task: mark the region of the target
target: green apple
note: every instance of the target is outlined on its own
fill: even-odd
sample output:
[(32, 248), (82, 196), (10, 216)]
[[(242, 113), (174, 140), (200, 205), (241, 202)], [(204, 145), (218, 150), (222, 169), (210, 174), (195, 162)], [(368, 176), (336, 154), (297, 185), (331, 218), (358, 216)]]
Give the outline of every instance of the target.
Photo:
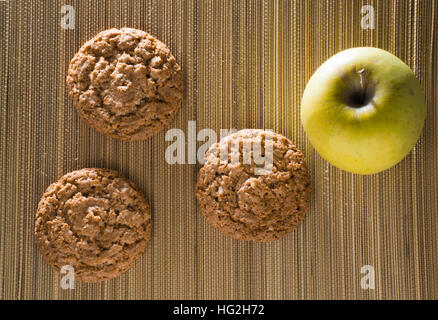
[(408, 154), (418, 140), (425, 122), (426, 112), (425, 98), (419, 82), (410, 68), (394, 55), (382, 49), (367, 47), (360, 47), (346, 50), (336, 54), (319, 67), (308, 82), (303, 95), (301, 107), (301, 119), (306, 135), (318, 153), (326, 160), (337, 167), (350, 172), (361, 174), (373, 174), (394, 166)]

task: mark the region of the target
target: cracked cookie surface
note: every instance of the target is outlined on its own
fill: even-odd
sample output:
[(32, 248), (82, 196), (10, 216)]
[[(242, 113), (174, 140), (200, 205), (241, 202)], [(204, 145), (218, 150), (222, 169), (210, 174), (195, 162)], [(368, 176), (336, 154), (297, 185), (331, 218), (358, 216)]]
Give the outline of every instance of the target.
[(87, 282), (95, 282), (110, 279), (116, 277), (131, 267), (136, 259), (142, 254), (149, 239), (152, 225), (150, 207), (142, 194), (137, 191), (133, 183), (122, 177), (114, 170), (92, 168), (83, 169), (66, 174), (56, 182), (49, 186), (39, 202), (35, 223), (35, 241), (44, 259), (59, 272), (62, 267), (66, 265), (73, 266), (75, 273), (75, 279)]
[[(225, 234), (236, 239), (249, 240), (261, 242), (273, 241), (281, 238), (296, 228), (304, 218), (305, 214), (309, 207), (311, 198), (311, 187), (310, 176), (305, 163), (304, 155), (292, 143), (289, 139), (279, 134), (268, 131), (255, 129), (248, 129), (239, 131), (224, 138), (212, 145), (206, 153), (204, 166), (200, 169), (197, 180), (196, 192), (199, 206), (207, 221)], [(254, 158), (259, 154), (273, 160), (272, 165), (268, 170), (262, 168), (260, 158)], [(248, 141), (252, 147), (250, 156), (245, 163), (243, 148)], [(255, 150), (257, 144), (261, 146), (257, 155)], [(269, 157), (268, 146), (272, 147), (271, 157)], [(232, 157), (238, 157), (239, 161), (231, 161)]]
[(107, 30), (100, 33), (83, 45), (70, 63), (67, 79), (68, 92), (80, 116), (92, 127), (104, 134), (113, 138), (124, 140), (143, 140), (159, 132), (170, 123), (180, 106), (183, 94), (183, 82), (181, 69), (167, 46), (146, 32), (129, 28)]

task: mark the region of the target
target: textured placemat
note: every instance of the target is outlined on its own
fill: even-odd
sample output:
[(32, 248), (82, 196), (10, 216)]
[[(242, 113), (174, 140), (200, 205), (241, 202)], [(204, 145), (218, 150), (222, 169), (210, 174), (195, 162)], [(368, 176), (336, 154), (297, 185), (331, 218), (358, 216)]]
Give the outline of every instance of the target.
[[(7, 0), (0, 3), (0, 298), (19, 299), (75, 298), (82, 299), (183, 299), (240, 298), (260, 299), (356, 298), (363, 299), (400, 298), (438, 298), (438, 169), (437, 54), (438, 0), (412, 1), (200, 1), (29, 1)], [(188, 132), (188, 121), (197, 120), (197, 131), (206, 128), (270, 128), (291, 138), (305, 154), (311, 171), (314, 190), (311, 210), (298, 230), (278, 242), (263, 245), (236, 241), (225, 237), (206, 223), (197, 208), (194, 190), (198, 165), (168, 165), (163, 155), (168, 145), (164, 132), (147, 141), (130, 143), (112, 140), (97, 133), (80, 120), (66, 92), (65, 77), (69, 61), (82, 43), (105, 28), (127, 26), (149, 31), (168, 45), (183, 68), (186, 87), (183, 105), (170, 127)], [(317, 155), (305, 137), (299, 118), (300, 99), (308, 79), (320, 64), (338, 51), (354, 46), (377, 46), (394, 53), (413, 69), (423, 85), (428, 105), (426, 126), (421, 139), (409, 156), (394, 168), (373, 176), (352, 175), (330, 166)], [(152, 204), (154, 222), (152, 239), (145, 253), (132, 269), (117, 279), (98, 284), (76, 284), (76, 290), (62, 290), (59, 284), (60, 278), (42, 259), (33, 241), (34, 216), (39, 199), (47, 186), (65, 173), (79, 168), (96, 166), (116, 169), (137, 183)], [(361, 25), (361, 7), (367, 3), (374, 6), (376, 17), (375, 30), (362, 30)], [(360, 286), (362, 265), (372, 265), (376, 270), (375, 290), (363, 290)], [(62, 5), (71, 5), (75, 10), (75, 29), (62, 29)]]

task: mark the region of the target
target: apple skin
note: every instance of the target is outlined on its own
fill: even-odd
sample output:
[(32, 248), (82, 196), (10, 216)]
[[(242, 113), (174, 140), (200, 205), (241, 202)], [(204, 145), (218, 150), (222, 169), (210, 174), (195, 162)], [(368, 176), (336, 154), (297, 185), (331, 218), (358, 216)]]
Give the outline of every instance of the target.
[[(416, 143), (424, 126), (426, 114), (426, 105), (424, 95), (419, 82), (412, 71), (404, 62), (385, 50), (369, 47), (359, 47), (342, 51), (332, 57), (319, 67), (309, 81), (303, 94), (301, 108), (301, 121), (307, 136), (316, 151), (326, 160), (340, 169), (359, 174), (374, 174), (389, 168), (401, 161), (410, 151)], [(361, 92), (360, 71), (363, 72), (368, 102), (358, 98)], [(359, 100), (363, 103), (358, 105), (352, 102)]]

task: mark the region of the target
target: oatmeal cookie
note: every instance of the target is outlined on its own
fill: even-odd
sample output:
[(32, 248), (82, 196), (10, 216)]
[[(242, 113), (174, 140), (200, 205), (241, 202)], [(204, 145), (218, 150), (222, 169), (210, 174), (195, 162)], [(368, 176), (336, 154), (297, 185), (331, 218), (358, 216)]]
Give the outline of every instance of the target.
[(67, 82), (68, 91), (80, 116), (92, 127), (104, 134), (113, 138), (124, 140), (143, 140), (159, 132), (170, 123), (180, 106), (183, 94), (183, 82), (181, 69), (167, 46), (146, 32), (129, 28), (107, 30), (100, 33), (83, 45), (71, 61), (68, 71)]
[(49, 186), (39, 203), (36, 215), (35, 230), (35, 237), (36, 243), (44, 259), (58, 271), (65, 265), (73, 266), (75, 273), (75, 280), (87, 282), (95, 282), (110, 279), (116, 277), (131, 267), (136, 259), (142, 254), (149, 239), (152, 225), (150, 207), (142, 194), (137, 191), (133, 183), (122, 177), (114, 170), (94, 169), (83, 169), (66, 174), (56, 182)]
[[(196, 192), (199, 206), (207, 221), (227, 235), (236, 239), (250, 240), (260, 242), (273, 241), (281, 238), (296, 228), (303, 219), (309, 207), (311, 198), (311, 187), (310, 176), (305, 163), (305, 159), (301, 151), (296, 148), (289, 139), (279, 134), (263, 130), (249, 129), (239, 131), (222, 139), (217, 143), (212, 145), (206, 153), (204, 165), (198, 174)], [(272, 162), (272, 166), (265, 169), (267, 165), (262, 165), (255, 152), (257, 143), (260, 147), (257, 153), (265, 157), (266, 163)], [(252, 151), (246, 159), (242, 148), (249, 143)], [(233, 157), (239, 161), (232, 161)]]

